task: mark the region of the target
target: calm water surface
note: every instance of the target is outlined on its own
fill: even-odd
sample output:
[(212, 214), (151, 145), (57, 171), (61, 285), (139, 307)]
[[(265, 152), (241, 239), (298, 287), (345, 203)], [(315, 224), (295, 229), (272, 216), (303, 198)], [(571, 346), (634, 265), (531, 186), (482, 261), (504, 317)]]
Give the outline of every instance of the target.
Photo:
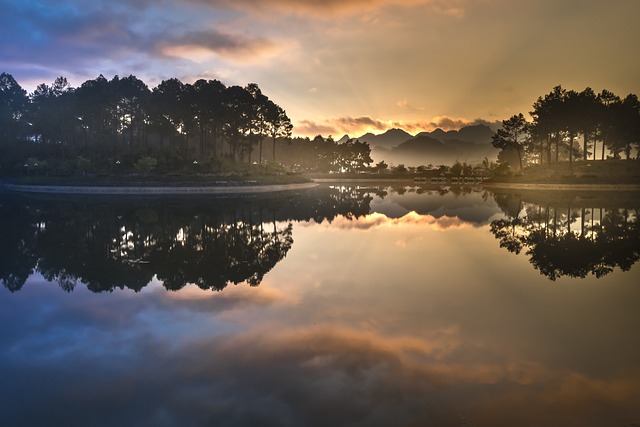
[(637, 194), (546, 194), (404, 187), (321, 187), (310, 191), (240, 199), (164, 199), (50, 198), (0, 195), (0, 425), (141, 426), (640, 426), (640, 269), (639, 198)]

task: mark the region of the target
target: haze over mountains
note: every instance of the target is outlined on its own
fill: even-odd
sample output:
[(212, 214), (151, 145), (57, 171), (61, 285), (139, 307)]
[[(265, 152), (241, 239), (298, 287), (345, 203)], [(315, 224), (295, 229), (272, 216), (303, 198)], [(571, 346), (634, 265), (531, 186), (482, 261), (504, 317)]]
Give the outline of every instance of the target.
[[(452, 164), (456, 161), (474, 164), (479, 163), (486, 157), (490, 160), (495, 160), (499, 151), (494, 148), (491, 142), (494, 131), (488, 126), (484, 124), (465, 126), (459, 130), (445, 131), (439, 128), (431, 132), (421, 132), (416, 135), (412, 135), (401, 129), (391, 129), (379, 135), (368, 133), (356, 139), (369, 144), (372, 150), (371, 155), (375, 164), (382, 160), (389, 164), (410, 166)], [(350, 137), (345, 135), (338, 142), (343, 142)]]

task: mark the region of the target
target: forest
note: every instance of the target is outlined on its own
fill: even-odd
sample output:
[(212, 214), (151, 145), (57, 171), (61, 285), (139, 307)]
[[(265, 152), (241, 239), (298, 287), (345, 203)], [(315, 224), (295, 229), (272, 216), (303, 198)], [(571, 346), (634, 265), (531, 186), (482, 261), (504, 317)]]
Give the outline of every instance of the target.
[(217, 80), (198, 80), (192, 84), (173, 78), (164, 80), (152, 89), (135, 76), (106, 78), (101, 75), (74, 88), (64, 77), (59, 77), (51, 84), (42, 83), (29, 95), (9, 73), (1, 73), (0, 78), (0, 176), (52, 176), (134, 174), (188, 175), (245, 173), (249, 171), (272, 174), (318, 172), (424, 174), (429, 172), (467, 175), (481, 169), (488, 175), (520, 173), (531, 165), (573, 164), (575, 160), (637, 159), (640, 155), (640, 102), (634, 93), (622, 98), (605, 89), (597, 94), (591, 87), (579, 92), (557, 86), (548, 94), (538, 97), (528, 119), (521, 113), (504, 120), (490, 142), (499, 151), (497, 163), (479, 159), (477, 164), (432, 165), (406, 169), (403, 165), (389, 165), (383, 161), (372, 166), (371, 149), (367, 143), (352, 139), (339, 143), (330, 137), (301, 138), (292, 136), (293, 126), (285, 110), (273, 101), (254, 82), (244, 86), (228, 86)]
[(640, 157), (640, 103), (636, 94), (629, 94), (623, 99), (608, 90), (603, 90), (597, 94), (589, 86), (580, 92), (556, 86), (551, 92), (538, 98), (533, 105), (530, 121), (521, 113), (501, 122), (502, 126), (493, 137), (492, 144), (501, 151), (498, 157), (498, 164), (509, 165), (521, 171), (527, 166), (534, 164), (551, 164), (563, 161), (571, 164), (576, 160), (604, 160), (608, 158), (619, 159), (623, 158), (630, 159)]
[(244, 86), (226, 86), (218, 80), (199, 80), (192, 84), (182, 82), (175, 78), (165, 80), (152, 89), (135, 76), (106, 78), (101, 75), (73, 89), (65, 77), (59, 77), (50, 85), (42, 83), (29, 95), (10, 74), (2, 73), (0, 79), (0, 176), (49, 175), (65, 176), (74, 174), (131, 172), (148, 173), (214, 173), (236, 171), (251, 166), (274, 169), (283, 173), (284, 166), (276, 162), (276, 147), (291, 151), (295, 158), (296, 148), (303, 148), (303, 157), (315, 159), (311, 162), (318, 170), (351, 170), (371, 162), (368, 145), (354, 141), (338, 144), (330, 139), (298, 140), (295, 148), (291, 144), (292, 124), (284, 109), (268, 98), (255, 83)]

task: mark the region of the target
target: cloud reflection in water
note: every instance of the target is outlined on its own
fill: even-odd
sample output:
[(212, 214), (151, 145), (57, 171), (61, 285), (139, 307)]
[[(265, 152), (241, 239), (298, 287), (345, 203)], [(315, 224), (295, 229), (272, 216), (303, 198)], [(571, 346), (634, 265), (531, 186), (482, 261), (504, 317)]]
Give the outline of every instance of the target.
[[(470, 224), (455, 216), (411, 213), (394, 218), (383, 213), (370, 213), (347, 219), (340, 215), (292, 222), (295, 241), (286, 257), (271, 269), (258, 288), (243, 283), (214, 293), (189, 284), (176, 292), (166, 291), (157, 278), (137, 293), (127, 289), (97, 294), (80, 285), (69, 294), (34, 274), (18, 293), (0, 289), (0, 401), (0, 425), (91, 425), (272, 426), (502, 425), (534, 426), (631, 425), (640, 421), (640, 411), (634, 406), (640, 399), (640, 347), (634, 325), (640, 321), (636, 304), (640, 297), (638, 266), (626, 272), (615, 271), (601, 279), (560, 277), (553, 286), (528, 263), (499, 247), (486, 221)], [(490, 200), (480, 210), (493, 212), (497, 208)], [(441, 199), (425, 196), (435, 206)]]

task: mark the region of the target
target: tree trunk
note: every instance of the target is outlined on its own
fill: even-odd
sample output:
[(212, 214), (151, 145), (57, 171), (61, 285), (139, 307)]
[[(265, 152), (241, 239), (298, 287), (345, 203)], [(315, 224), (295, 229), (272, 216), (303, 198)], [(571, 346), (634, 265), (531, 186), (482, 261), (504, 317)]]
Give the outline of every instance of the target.
[(586, 161), (587, 161), (587, 152), (589, 137), (589, 133), (587, 132), (585, 132), (583, 136), (583, 160)]
[(573, 158), (573, 150), (574, 136), (571, 132), (569, 135), (569, 165), (571, 166)]
[(276, 138), (274, 135), (273, 140), (273, 162), (277, 161), (276, 160)]
[(523, 171), (522, 158), (521, 150), (519, 149), (515, 150), (517, 151), (518, 155), (520, 171), (521, 172)]

